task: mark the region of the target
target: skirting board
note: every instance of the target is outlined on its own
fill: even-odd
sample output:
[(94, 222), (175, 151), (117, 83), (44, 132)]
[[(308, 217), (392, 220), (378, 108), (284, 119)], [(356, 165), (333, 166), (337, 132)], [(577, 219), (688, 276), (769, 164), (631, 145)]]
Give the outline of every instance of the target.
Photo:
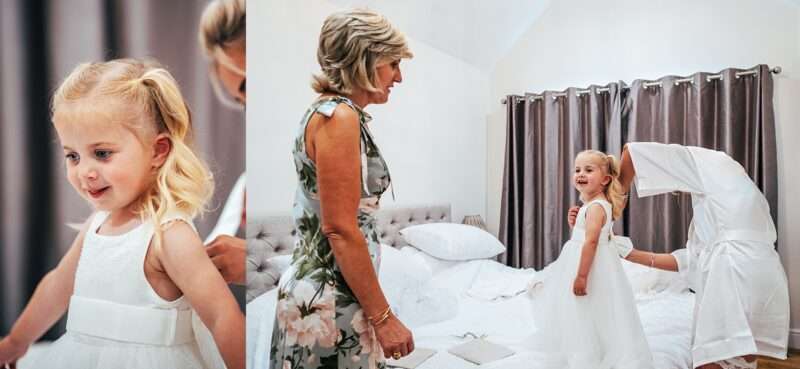
[(789, 347), (795, 349), (800, 350), (800, 329), (795, 328), (791, 329), (790, 328), (789, 337)]

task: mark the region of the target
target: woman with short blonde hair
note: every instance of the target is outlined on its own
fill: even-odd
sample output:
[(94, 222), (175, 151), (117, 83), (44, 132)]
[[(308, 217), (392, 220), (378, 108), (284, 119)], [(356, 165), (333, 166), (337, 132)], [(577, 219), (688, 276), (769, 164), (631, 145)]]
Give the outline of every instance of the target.
[(368, 105), (386, 103), (394, 83), (401, 83), (400, 60), (412, 57), (403, 35), (382, 16), (366, 9), (335, 13), (327, 18), (322, 27), (317, 55), (322, 72), (314, 76), (312, 86), (320, 95), (302, 119), (293, 150), (298, 180), (294, 211), (298, 240), (290, 269), (283, 276), (280, 284), (272, 342), (270, 367), (313, 369), (323, 367), (354, 368), (382, 368), (385, 357), (401, 358), (414, 350), (412, 334), (394, 315), (380, 286), (377, 276), (380, 248), (374, 215), (382, 195), (392, 183), (388, 168), (366, 124), (372, 119), (363, 109)]
[(222, 102), (231, 107), (240, 107), (245, 104), (246, 96), (245, 82), (246, 78), (246, 7), (245, 0), (214, 0), (208, 4), (201, 17), (200, 23), (199, 42), (211, 64), (211, 79), (214, 84), (215, 91)]
[(382, 16), (373, 12), (364, 10), (357, 11), (336, 13), (330, 16), (322, 27), (317, 55), (317, 59), (322, 69), (321, 73), (314, 75), (312, 87), (317, 93), (349, 94), (358, 89), (373, 92), (378, 90), (374, 84), (375, 74), (375, 67), (379, 62), (413, 57), (406, 42), (404, 35), (397, 30)]

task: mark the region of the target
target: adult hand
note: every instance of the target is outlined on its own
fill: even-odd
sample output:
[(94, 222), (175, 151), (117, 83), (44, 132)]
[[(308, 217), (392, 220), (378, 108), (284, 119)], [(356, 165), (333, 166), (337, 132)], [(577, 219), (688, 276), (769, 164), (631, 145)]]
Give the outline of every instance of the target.
[(374, 328), (377, 339), (383, 350), (384, 356), (388, 358), (395, 356), (395, 353), (399, 353), (400, 357), (404, 357), (414, 350), (413, 336), (410, 330), (392, 314), (386, 319), (388, 320)]
[(246, 284), (246, 240), (226, 235), (220, 235), (207, 245), (206, 252), (216, 267), (220, 272), (226, 282), (242, 285)]
[(2, 365), (2, 369), (10, 368), (11, 369), (15, 369), (17, 360), (21, 358), (26, 352), (29, 346), (22, 343), (18, 342), (10, 337), (4, 337), (0, 342), (0, 365)]
[(574, 281), (573, 286), (573, 293), (577, 296), (583, 296), (587, 295), (587, 289), (586, 291), (587, 283), (587, 278), (585, 277), (577, 276)]
[(570, 227), (570, 228), (574, 227), (580, 207), (576, 206), (572, 206), (568, 211), (568, 223)]

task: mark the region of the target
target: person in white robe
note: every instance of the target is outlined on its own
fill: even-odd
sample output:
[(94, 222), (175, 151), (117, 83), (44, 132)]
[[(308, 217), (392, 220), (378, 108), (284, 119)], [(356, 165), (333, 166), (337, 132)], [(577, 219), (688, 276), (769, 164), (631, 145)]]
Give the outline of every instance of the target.
[[(244, 109), (246, 102), (246, 0), (213, 0), (208, 3), (200, 19), (198, 39), (209, 63), (209, 76), (215, 94), (222, 104), (232, 109)], [(230, 193), (214, 228), (207, 236), (205, 242), (207, 253), (225, 280), (231, 284), (231, 289), (244, 311), (246, 276), (246, 240), (238, 236), (242, 231), (246, 223), (246, 174), (242, 173)], [(214, 369), (224, 369), (225, 365), (215, 345), (209, 330), (194, 316), (193, 327), (200, 348), (200, 352), (207, 366)]]
[(789, 329), (789, 299), (787, 278), (775, 248), (776, 231), (766, 199), (738, 162), (722, 152), (696, 147), (655, 143), (630, 143), (623, 149), (620, 178), (626, 194), (633, 180), (639, 197), (675, 192), (690, 193), (692, 201), (693, 216), (686, 247), (667, 255), (631, 249), (626, 259), (643, 265), (680, 272), (696, 295), (691, 353), (694, 368), (755, 368), (755, 355), (786, 359)]

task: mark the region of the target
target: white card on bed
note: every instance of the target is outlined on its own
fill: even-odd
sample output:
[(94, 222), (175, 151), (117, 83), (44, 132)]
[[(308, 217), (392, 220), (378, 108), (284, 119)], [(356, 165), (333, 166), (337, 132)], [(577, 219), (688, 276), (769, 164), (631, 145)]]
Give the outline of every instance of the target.
[(474, 340), (455, 346), (449, 349), (448, 352), (469, 362), (480, 365), (498, 360), (513, 355), (515, 352), (503, 346), (481, 339), (474, 339)]
[(387, 366), (391, 368), (396, 368), (413, 369), (417, 367), (436, 353), (436, 351), (431, 349), (421, 348), (417, 347), (408, 355), (398, 360), (392, 359), (391, 358), (387, 360)]

